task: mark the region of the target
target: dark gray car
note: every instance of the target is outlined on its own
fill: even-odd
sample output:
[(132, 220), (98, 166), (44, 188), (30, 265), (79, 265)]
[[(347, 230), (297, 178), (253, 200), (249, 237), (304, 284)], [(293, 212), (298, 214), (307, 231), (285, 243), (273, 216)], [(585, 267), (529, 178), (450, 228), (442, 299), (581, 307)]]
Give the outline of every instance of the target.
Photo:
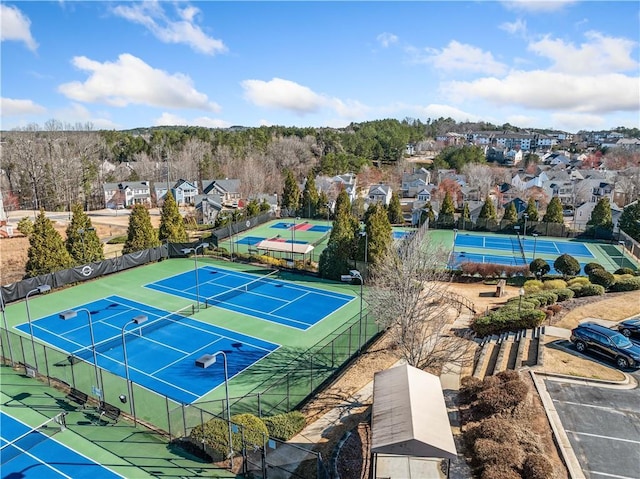
[(618, 332), (595, 323), (588, 322), (581, 324), (572, 330), (570, 340), (580, 352), (590, 351), (614, 360), (619, 368), (624, 369), (629, 367), (636, 368), (640, 367), (640, 347), (632, 342), (625, 336)]
[(636, 317), (622, 321), (622, 322), (618, 323), (618, 331), (627, 337), (636, 336), (634, 337), (640, 338), (640, 317)]

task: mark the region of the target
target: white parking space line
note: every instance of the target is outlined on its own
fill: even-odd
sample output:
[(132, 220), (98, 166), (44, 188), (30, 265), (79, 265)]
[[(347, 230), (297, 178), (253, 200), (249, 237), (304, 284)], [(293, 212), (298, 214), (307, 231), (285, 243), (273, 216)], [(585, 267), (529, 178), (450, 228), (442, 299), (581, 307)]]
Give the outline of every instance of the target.
[(594, 471), (589, 471), (589, 472), (592, 476), (596, 475), (598, 476), (602, 476), (610, 478), (625, 479), (638, 479), (634, 477), (624, 476), (612, 474), (602, 472)]
[(586, 404), (568, 401), (562, 401), (554, 399), (553, 401), (563, 404), (580, 407), (586, 407), (606, 411), (625, 416), (625, 411), (606, 406), (602, 406)]
[(640, 441), (620, 438), (602, 435), (587, 433), (580, 432), (568, 430), (565, 431), (568, 433), (578, 435), (593, 437), (615, 441), (626, 442), (640, 445)]

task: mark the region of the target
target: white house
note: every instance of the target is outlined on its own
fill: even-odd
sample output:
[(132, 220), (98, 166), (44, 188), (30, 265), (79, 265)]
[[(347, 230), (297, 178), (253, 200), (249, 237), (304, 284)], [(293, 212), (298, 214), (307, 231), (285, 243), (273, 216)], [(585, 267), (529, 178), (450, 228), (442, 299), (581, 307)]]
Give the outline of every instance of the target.
[(401, 191), (402, 197), (407, 198), (415, 197), (419, 191), (423, 190), (431, 181), (431, 174), (427, 169), (421, 168), (410, 173), (403, 173)]
[(368, 199), (370, 203), (377, 202), (381, 203), (385, 206), (389, 206), (392, 194), (392, 190), (390, 186), (382, 184), (378, 184), (370, 186), (368, 193)]
[(212, 180), (202, 180), (202, 194), (215, 194), (219, 195), (222, 201), (222, 204), (229, 205), (233, 205), (237, 206), (238, 202), (241, 198), (240, 187), (240, 179), (232, 179), (224, 178), (226, 179)]
[(151, 197), (149, 181), (139, 181), (137, 182), (103, 183), (103, 189), (105, 201), (105, 207), (114, 209), (131, 207), (136, 204), (143, 204), (151, 207)]

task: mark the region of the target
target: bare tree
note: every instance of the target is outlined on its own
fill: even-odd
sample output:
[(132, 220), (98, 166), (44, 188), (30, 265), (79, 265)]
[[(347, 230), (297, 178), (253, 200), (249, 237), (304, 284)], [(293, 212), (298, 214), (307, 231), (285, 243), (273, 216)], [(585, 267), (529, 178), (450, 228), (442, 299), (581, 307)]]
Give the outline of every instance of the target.
[(451, 334), (450, 326), (459, 314), (459, 310), (452, 305), (452, 296), (448, 289), (450, 275), (445, 269), (448, 253), (440, 244), (431, 241), (429, 236), (421, 229), (398, 249), (390, 248), (372, 272), (367, 298), (371, 311), (383, 327), (388, 329), (393, 342), (403, 358), (411, 365), (422, 369), (439, 370), (446, 364), (455, 363), (462, 364), (468, 356), (470, 345), (469, 341)]
[(491, 189), (495, 186), (495, 182), (493, 168), (487, 165), (475, 163), (466, 163), (462, 169), (462, 173), (466, 176), (467, 184), (475, 186), (478, 190), (480, 198), (485, 198)]

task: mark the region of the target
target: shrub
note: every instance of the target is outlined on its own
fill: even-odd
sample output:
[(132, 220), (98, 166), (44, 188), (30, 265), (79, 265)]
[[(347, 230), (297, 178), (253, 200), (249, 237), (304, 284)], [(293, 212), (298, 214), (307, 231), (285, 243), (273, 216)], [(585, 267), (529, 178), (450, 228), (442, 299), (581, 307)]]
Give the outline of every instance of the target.
[(574, 276), (578, 274), (581, 268), (579, 262), (573, 257), (565, 253), (558, 257), (554, 262), (554, 266), (555, 270), (561, 273), (565, 276)]
[(632, 275), (634, 274), (634, 270), (630, 268), (626, 267), (624, 267), (617, 269), (614, 273), (614, 274), (625, 275), (627, 274)]
[(556, 290), (552, 291), (557, 295), (557, 301), (560, 302), (566, 301), (573, 298), (575, 296), (575, 292), (572, 290), (568, 288), (565, 288)]
[(553, 315), (554, 315), (561, 311), (563, 308), (561, 305), (557, 304), (552, 304), (554, 305), (550, 305), (548, 309), (551, 311), (552, 311)]
[(476, 458), (486, 464), (492, 464), (509, 467), (521, 467), (524, 460), (524, 453), (522, 449), (519, 445), (506, 444), (497, 442), (489, 439), (479, 439), (475, 441), (473, 448)]
[(580, 297), (604, 295), (605, 293), (605, 289), (603, 286), (596, 284), (592, 284), (588, 285), (585, 285), (581, 290)]
[(269, 433), (269, 436), (286, 441), (290, 439), (303, 430), (306, 424), (305, 417), (298, 411), (292, 411), (294, 412), (267, 417), (263, 419)]
[(562, 289), (567, 287), (567, 282), (561, 279), (552, 279), (554, 280), (550, 280), (544, 281), (543, 285), (543, 289), (546, 290), (551, 290)]
[(632, 277), (621, 280), (615, 283), (610, 287), (610, 291), (617, 292), (632, 291), (640, 289), (640, 277)]
[(546, 260), (541, 258), (537, 258), (532, 261), (529, 266), (529, 271), (535, 275), (538, 278), (542, 277), (550, 271), (550, 267)]
[(590, 276), (593, 271), (598, 270), (603, 270), (605, 269), (601, 264), (593, 262), (592, 262), (585, 264), (585, 265), (583, 269), (584, 273), (588, 276)]
[(524, 283), (523, 287), (526, 293), (534, 293), (542, 290), (543, 288), (543, 282), (539, 280), (528, 280)]
[(462, 402), (467, 404), (474, 400), (475, 400), (477, 394), (481, 389), (483, 383), (481, 379), (471, 376), (466, 376), (461, 379), (461, 386), (459, 394), (459, 398)]
[(204, 444), (210, 448), (214, 453), (213, 460), (218, 461), (224, 458), (228, 452), (229, 448), (228, 443), (228, 427), (226, 421), (219, 419), (212, 419), (204, 424), (200, 424), (192, 429), (190, 435), (190, 439), (197, 444)]
[(518, 328), (534, 328), (539, 326), (543, 323), (546, 318), (545, 313), (540, 310), (537, 309), (533, 310), (522, 311), (520, 315)]
[(576, 285), (571, 285), (567, 288), (574, 292), (574, 297), (578, 298), (582, 296), (582, 289), (587, 285), (581, 284), (574, 284)]
[(17, 230), (22, 234), (27, 237), (31, 235), (33, 232), (34, 228), (34, 224), (29, 217), (24, 217), (18, 222), (17, 226)]
[(126, 243), (127, 239), (127, 238), (126, 234), (125, 236), (117, 236), (110, 239), (109, 240), (107, 243), (108, 244), (122, 244)]
[(503, 465), (489, 464), (485, 466), (481, 475), (481, 479), (521, 479), (522, 476), (515, 471), (511, 468)]
[[(499, 387), (493, 387), (484, 390), (477, 394), (478, 399), (475, 405), (479, 411), (489, 414), (496, 414), (511, 410), (515, 407), (520, 404), (526, 399), (528, 392), (528, 386), (519, 378), (516, 380), (507, 381)], [(544, 313), (541, 310), (540, 312), (544, 318)]]
[(546, 479), (553, 476), (553, 467), (550, 461), (544, 456), (540, 454), (529, 454), (525, 459), (523, 466), (523, 470), (522, 477), (525, 479)]
[(466, 440), (472, 444), (478, 439), (488, 439), (500, 443), (509, 443), (513, 441), (518, 432), (517, 428), (511, 420), (499, 417), (490, 417), (484, 420), (483, 420), (476, 426), (466, 431), (465, 436)]
[(575, 285), (582, 285), (589, 284), (590, 282), (588, 278), (583, 276), (579, 276), (581, 277), (577, 277), (570, 279), (567, 283), (568, 287)]
[(266, 426), (260, 418), (251, 414), (246, 413), (232, 416), (231, 419), (233, 424), (241, 426), (244, 431), (244, 433), (240, 430), (232, 435), (233, 447), (234, 451), (239, 451), (242, 447), (242, 442), (243, 436), (246, 443), (262, 446), (264, 444), (264, 440), (268, 437), (268, 431)]
[(539, 306), (545, 306), (557, 302), (558, 296), (554, 293), (550, 291), (544, 291), (538, 293), (527, 299), (528, 301), (535, 299), (539, 304)]
[(591, 283), (603, 286), (606, 289), (610, 287), (615, 281), (614, 275), (610, 273), (603, 269), (595, 269), (589, 275), (589, 279)]

